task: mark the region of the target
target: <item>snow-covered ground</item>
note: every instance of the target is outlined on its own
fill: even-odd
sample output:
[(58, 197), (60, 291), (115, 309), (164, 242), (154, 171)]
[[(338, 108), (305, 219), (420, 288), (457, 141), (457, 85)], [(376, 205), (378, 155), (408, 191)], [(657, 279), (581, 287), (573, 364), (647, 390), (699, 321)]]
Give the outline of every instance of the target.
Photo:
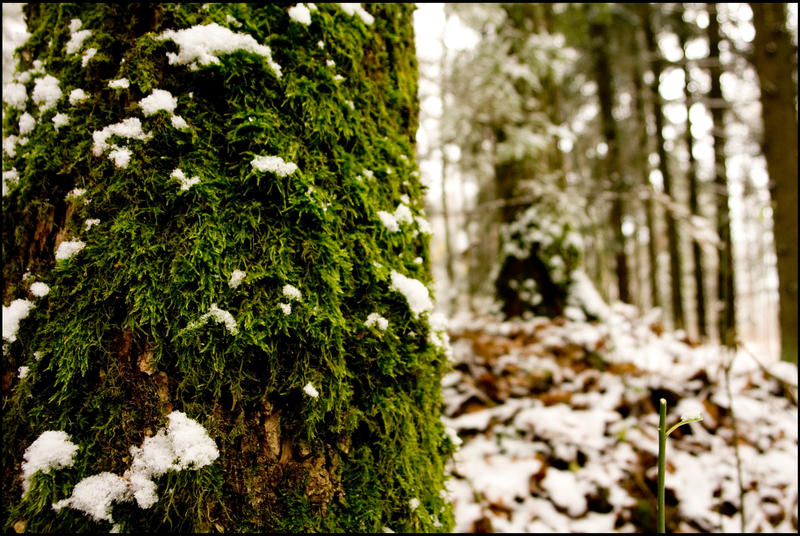
[[(617, 304), (602, 323), (536, 318), (528, 321), (500, 322), (481, 318), (450, 325), (456, 370), (444, 378), (445, 423), (456, 430), (463, 442), (451, 465), (449, 485), (456, 512), (456, 532), (655, 532), (658, 437), (658, 399), (668, 401), (668, 426), (678, 422), (680, 415), (699, 410), (704, 420), (677, 428), (667, 440), (666, 509), (668, 532), (739, 532), (741, 528), (740, 488), (734, 444), (734, 420), (736, 425), (744, 500), (745, 532), (798, 532), (798, 451), (797, 366), (759, 359), (743, 347), (734, 354), (715, 346), (697, 344), (676, 333), (664, 332), (654, 318), (640, 317), (633, 308)], [(729, 385), (725, 370), (730, 364)]]

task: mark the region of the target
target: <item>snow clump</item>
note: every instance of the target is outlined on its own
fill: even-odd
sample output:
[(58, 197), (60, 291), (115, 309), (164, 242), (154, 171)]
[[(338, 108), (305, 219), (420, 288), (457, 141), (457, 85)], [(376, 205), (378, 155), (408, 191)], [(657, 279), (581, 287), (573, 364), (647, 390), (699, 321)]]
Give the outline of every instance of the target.
[(88, 49), (87, 49), (83, 56), (82, 57), (82, 66), (85, 67), (91, 59), (97, 53), (97, 49), (93, 47)]
[(96, 521), (108, 521), (113, 523), (110, 510), (113, 502), (123, 501), (129, 498), (128, 481), (110, 472), (103, 472), (85, 478), (76, 484), (70, 497), (52, 504), (52, 508), (57, 512), (65, 507), (70, 507), (88, 514)]
[(252, 166), (259, 171), (269, 171), (275, 174), (279, 177), (285, 177), (295, 172), (298, 168), (296, 164), (290, 162), (288, 163), (284, 161), (281, 157), (273, 156), (255, 156), (251, 162)]
[(44, 297), (51, 291), (48, 285), (42, 282), (33, 282), (30, 287), (30, 292), (36, 297)]
[(218, 323), (224, 324), (226, 328), (231, 334), (236, 335), (238, 332), (236, 321), (230, 312), (218, 308), (216, 304), (212, 304), (208, 313), (201, 317), (201, 321), (204, 321), (209, 318), (213, 319)]
[(29, 367), (27, 366), (20, 366), (18, 369), (18, 376), (20, 380), (21, 380), (26, 377), (29, 372)]
[(32, 476), (37, 472), (49, 473), (53, 469), (58, 469), (72, 466), (78, 447), (70, 441), (67, 433), (62, 431), (45, 431), (26, 449), (23, 455), (24, 460), (21, 465), (22, 471), (22, 477), (23, 497), (27, 494)]
[(177, 98), (173, 96), (169, 91), (158, 89), (154, 89), (151, 94), (139, 101), (139, 104), (142, 109), (145, 116), (148, 117), (162, 110), (165, 110), (171, 114), (173, 113), (177, 106)]
[(26, 299), (14, 299), (8, 307), (3, 306), (2, 310), (3, 332), (3, 339), (10, 343), (16, 341), (16, 336), (19, 328), (19, 324), (21, 320), (27, 317), (34, 304)]
[(362, 19), (365, 24), (370, 25), (374, 22), (374, 17), (370, 14), (362, 7), (360, 3), (339, 3), (341, 9), (350, 16), (357, 15)]
[(388, 320), (379, 314), (380, 313), (374, 312), (369, 314), (365, 322), (365, 326), (370, 327), (375, 326), (382, 331), (386, 330), (388, 326)]
[(100, 219), (92, 218), (85, 220), (84, 225), (85, 230), (90, 230), (93, 226), (98, 224), (100, 223)]
[(88, 513), (95, 521), (105, 520), (113, 523), (110, 510), (113, 502), (128, 501), (134, 499), (139, 507), (145, 509), (154, 505), (158, 500), (155, 483), (152, 479), (161, 476), (170, 470), (197, 469), (210, 464), (219, 457), (219, 452), (215, 443), (208, 435), (204, 427), (180, 411), (174, 411), (167, 416), (168, 422), (166, 429), (160, 429), (155, 436), (146, 438), (140, 447), (133, 446), (129, 449), (133, 459), (130, 468), (120, 477), (114, 474), (105, 472), (85, 478), (76, 485), (70, 497), (53, 504), (55, 511), (67, 506)]
[(180, 190), (187, 190), (200, 182), (200, 178), (198, 176), (194, 176), (190, 178), (186, 177), (183, 171), (178, 168), (176, 168), (170, 175), (171, 178), (179, 180), (181, 184)]
[(79, 240), (73, 241), (64, 241), (60, 243), (55, 253), (55, 259), (58, 261), (67, 259), (71, 257), (77, 253), (85, 247), (85, 243)]
[(71, 36), (66, 45), (66, 52), (69, 54), (74, 54), (78, 52), (83, 45), (85, 39), (91, 35), (91, 30), (78, 30), (82, 25), (81, 19), (71, 19), (70, 26)]
[(23, 84), (17, 83), (4, 84), (2, 91), (3, 102), (5, 102), (9, 107), (24, 110), (25, 108), (28, 97), (26, 88)]
[(86, 189), (82, 188), (75, 188), (69, 192), (66, 196), (66, 200), (76, 199), (76, 200), (86, 194)]
[(311, 18), (310, 11), (307, 7), (302, 4), (298, 4), (288, 10), (288, 13), (291, 19), (302, 24), (307, 25), (311, 24)]
[(56, 133), (60, 127), (69, 124), (69, 116), (63, 113), (57, 113), (52, 119)]
[(117, 168), (121, 168), (123, 169), (128, 167), (132, 153), (128, 148), (124, 147), (120, 147), (116, 145), (111, 145), (112, 149), (108, 157), (115, 165)]
[(25, 112), (20, 116), (19, 121), (19, 134), (22, 135), (28, 134), (32, 132), (34, 128), (36, 121), (29, 113)]
[(8, 189), (16, 185), (19, 181), (19, 176), (16, 168), (11, 168), (11, 169), (2, 173), (2, 194), (3, 196), (7, 195)]
[(265, 57), (278, 78), (281, 78), (281, 68), (272, 58), (270, 47), (260, 44), (250, 35), (234, 32), (215, 23), (205, 25), (198, 25), (187, 29), (175, 30), (166, 30), (155, 38), (159, 40), (171, 40), (179, 46), (179, 53), (167, 52), (169, 64), (189, 65), (191, 70), (196, 70), (201, 65), (218, 64), (220, 60), (215, 54), (229, 54), (238, 50), (242, 50)]
[(129, 138), (141, 140), (146, 140), (152, 137), (150, 133), (146, 134), (143, 132), (141, 122), (138, 118), (131, 117), (126, 119), (121, 122), (109, 125), (100, 130), (93, 132), (93, 154), (100, 157), (110, 146), (107, 140), (113, 135), (125, 138)]
[(295, 287), (291, 285), (287, 284), (283, 286), (282, 292), (283, 296), (288, 298), (292, 300), (302, 301), (302, 295), (300, 291)]
[(239, 286), (246, 276), (246, 272), (238, 269), (232, 272), (230, 279), (228, 283), (231, 288), (235, 288)]
[(78, 88), (72, 90), (69, 95), (69, 102), (73, 106), (86, 99), (89, 96), (82, 89)]
[(304, 386), (303, 391), (309, 396), (313, 398), (314, 398), (318, 397), (319, 393), (315, 387), (313, 386), (311, 382), (309, 382)]
[(390, 289), (403, 294), (414, 317), (418, 317), (420, 313), (427, 312), (433, 310), (434, 305), (430, 297), (427, 287), (421, 282), (415, 279), (409, 278), (393, 270), (390, 275), (391, 279)]
[(44, 111), (55, 106), (57, 102), (61, 97), (62, 93), (59, 87), (59, 81), (51, 75), (46, 75), (45, 77), (39, 78), (35, 82), (31, 100), (40, 107), (40, 111)]
[(122, 79), (113, 80), (108, 82), (108, 87), (116, 89), (124, 89), (129, 88), (130, 84), (128, 78), (120, 78)]

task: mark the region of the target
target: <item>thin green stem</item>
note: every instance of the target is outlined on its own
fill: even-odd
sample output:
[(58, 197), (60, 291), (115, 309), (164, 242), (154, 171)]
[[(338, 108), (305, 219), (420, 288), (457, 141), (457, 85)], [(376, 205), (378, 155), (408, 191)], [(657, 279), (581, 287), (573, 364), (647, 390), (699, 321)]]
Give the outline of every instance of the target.
[(659, 432), (658, 473), (657, 507), (658, 525), (658, 532), (662, 534), (665, 533), (665, 473), (666, 441), (667, 434), (666, 425), (666, 400), (662, 398), (658, 401), (660, 405)]

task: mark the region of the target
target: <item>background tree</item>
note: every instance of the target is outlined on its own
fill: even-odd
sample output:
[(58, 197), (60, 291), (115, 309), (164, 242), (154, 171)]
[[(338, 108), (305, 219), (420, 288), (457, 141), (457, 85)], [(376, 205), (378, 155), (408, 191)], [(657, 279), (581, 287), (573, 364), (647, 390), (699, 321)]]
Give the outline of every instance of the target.
[(717, 274), (717, 293), (720, 310), (717, 321), (719, 337), (722, 344), (730, 347), (734, 345), (736, 337), (736, 306), (733, 247), (731, 232), (731, 221), (725, 149), (725, 109), (727, 105), (722, 94), (721, 78), (722, 72), (719, 49), (721, 39), (716, 3), (708, 4), (709, 23), (707, 29), (709, 45), (709, 73), (711, 77), (711, 87), (708, 95), (713, 125), (712, 132), (714, 143), (714, 180), (717, 204), (717, 233), (720, 239), (720, 247)]
[(417, 116), (417, 77), (410, 4), (374, 4), (364, 8), (263, 4), (30, 4), (24, 6), (30, 38), (18, 54), (20, 65), (11, 86), (4, 88), (3, 310), (3, 529), (68, 533), (93, 530), (179, 531), (380, 532), (384, 526), (400, 531), (448, 530), (453, 519), (442, 495), (445, 457), (454, 447), (440, 423), (440, 379), (445, 366), (446, 333), (431, 313), (427, 223), (421, 216), (423, 193), (413, 159)]
[(772, 197), (779, 286), (779, 318), (781, 337), (781, 360), (797, 363), (798, 285), (797, 215), (798, 209), (797, 187), (798, 168), (796, 95), (797, 50), (786, 27), (786, 4), (763, 4), (751, 3), (755, 32), (752, 60), (760, 81), (763, 125), (763, 149), (771, 184), (770, 190)]

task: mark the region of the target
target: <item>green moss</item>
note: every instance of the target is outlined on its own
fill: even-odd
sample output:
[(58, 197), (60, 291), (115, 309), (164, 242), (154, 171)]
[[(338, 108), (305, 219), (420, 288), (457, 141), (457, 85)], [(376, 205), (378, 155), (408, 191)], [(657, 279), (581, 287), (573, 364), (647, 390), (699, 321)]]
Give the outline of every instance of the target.
[[(5, 302), (27, 295), (26, 271), (52, 288), (22, 323), (16, 340), (4, 352), (4, 370), (30, 365), (30, 375), (4, 391), (4, 529), (24, 520), (31, 531), (108, 530), (75, 509), (51, 510), (50, 503), (67, 497), (78, 480), (104, 470), (121, 475), (130, 464), (129, 450), (165, 424), (165, 414), (178, 409), (203, 424), (220, 449), (219, 461), (198, 471), (171, 472), (157, 480), (160, 501), (147, 511), (130, 502), (114, 505), (113, 517), (123, 530), (328, 531), (448, 531), (453, 515), (441, 497), (445, 461), (452, 449), (440, 422), (440, 378), (447, 365), (442, 351), (428, 343), (428, 317), (413, 318), (403, 297), (389, 289), (391, 269), (430, 284), (427, 237), (413, 224), (389, 234), (376, 215), (379, 210), (393, 211), (404, 194), (418, 215), (425, 195), (413, 159), (418, 104), (410, 4), (369, 4), (376, 21), (370, 27), (332, 4), (320, 4), (309, 27), (289, 20), (286, 6), (271, 4), (26, 4), (31, 39), (18, 53), (22, 72), (41, 59), (45, 72), (58, 78), (63, 95), (56, 107), (41, 114), (30, 100), (27, 108), (39, 121), (27, 144), (2, 165), (19, 171), (20, 181), (3, 200)], [(243, 32), (270, 48), (283, 73), (280, 79), (262, 57), (239, 51), (197, 70), (168, 63), (166, 54), (177, 50), (175, 43), (154, 38), (164, 30), (212, 22)], [(74, 467), (34, 478), (30, 494), (19, 502), (22, 453), (42, 431), (64, 429), (81, 448)], [(139, 117), (149, 140), (109, 139), (133, 151), (127, 169), (92, 153), (92, 133), (129, 117)], [(174, 129), (167, 111), (144, 117), (137, 103), (154, 89), (166, 89), (179, 99), (176, 112), (190, 124), (184, 132)], [(250, 163), (255, 155), (277, 155), (299, 168), (285, 177), (255, 170)], [(93, 32), (77, 55), (64, 54), (73, 17)], [(236, 335), (214, 320), (193, 326), (213, 305), (234, 315)], [(53, 261), (57, 241), (83, 240), (87, 246), (70, 260)], [(280, 310), (286, 283), (302, 290), (289, 316)], [(170, 175), (177, 167), (201, 182), (185, 191)], [(384, 333), (363, 325), (373, 311), (391, 320)], [(16, 134), (19, 111), (5, 109), (4, 135)], [(70, 123), (56, 132), (51, 118), (57, 111), (70, 115)], [(67, 98), (74, 88), (82, 88), (90, 98), (73, 106)], [(237, 289), (227, 285), (232, 271), (248, 272)], [(129, 89), (108, 89), (108, 81), (126, 77)], [(99, 50), (84, 68), (80, 54), (90, 46)], [(79, 201), (64, 199), (77, 186), (88, 191)], [(316, 399), (302, 392), (309, 381), (320, 391)], [(98, 218), (101, 223), (86, 231), (85, 219)], [(422, 503), (414, 512), (408, 505), (413, 497)], [(36, 73), (25, 86), (31, 95)]]

